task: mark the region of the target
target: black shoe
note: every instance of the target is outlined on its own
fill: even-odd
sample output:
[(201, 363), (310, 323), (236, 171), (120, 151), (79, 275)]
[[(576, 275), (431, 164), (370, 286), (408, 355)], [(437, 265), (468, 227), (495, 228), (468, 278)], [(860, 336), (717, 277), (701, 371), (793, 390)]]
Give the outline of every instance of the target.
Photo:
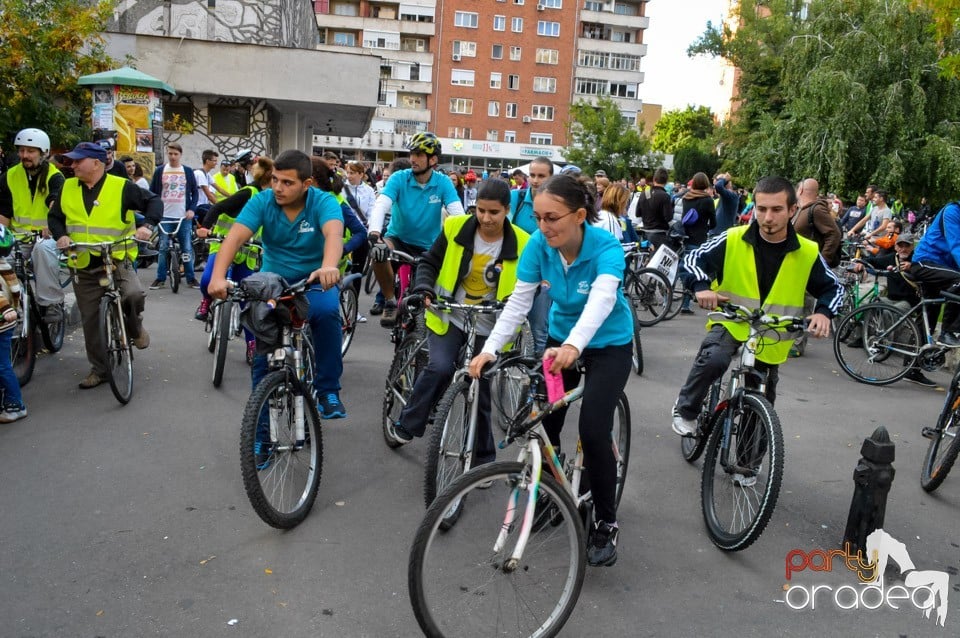
[(679, 312), (679, 314), (684, 315), (693, 315), (695, 314), (693, 310), (689, 308), (681, 308)]
[(587, 550), (587, 561), (590, 566), (611, 566), (617, 562), (617, 553), (618, 527), (602, 521), (597, 521), (591, 530)]
[(404, 445), (412, 441), (414, 437), (410, 432), (399, 423), (395, 423), (391, 429), (390, 433), (394, 441), (399, 445)]
[(948, 347), (960, 347), (960, 333), (943, 331), (936, 342)]
[(927, 377), (918, 369), (913, 368), (903, 378), (906, 380), (921, 386), (930, 388), (937, 387), (937, 383)]
[(370, 309), (369, 314), (375, 316), (381, 315), (383, 312), (384, 306), (382, 302), (375, 302)]

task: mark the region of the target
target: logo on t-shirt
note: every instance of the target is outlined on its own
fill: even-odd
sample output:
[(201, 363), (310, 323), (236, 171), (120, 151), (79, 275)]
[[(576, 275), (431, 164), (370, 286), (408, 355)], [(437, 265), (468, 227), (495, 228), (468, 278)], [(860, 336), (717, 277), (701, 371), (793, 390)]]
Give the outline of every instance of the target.
[(590, 282), (586, 281), (579, 281), (577, 288), (577, 294), (583, 294), (588, 295), (590, 291)]
[(432, 194), (429, 199), (429, 204), (440, 204), (441, 200), (439, 196), (435, 194)]
[(310, 233), (315, 232), (315, 228), (306, 220), (302, 220), (299, 226), (298, 233)]

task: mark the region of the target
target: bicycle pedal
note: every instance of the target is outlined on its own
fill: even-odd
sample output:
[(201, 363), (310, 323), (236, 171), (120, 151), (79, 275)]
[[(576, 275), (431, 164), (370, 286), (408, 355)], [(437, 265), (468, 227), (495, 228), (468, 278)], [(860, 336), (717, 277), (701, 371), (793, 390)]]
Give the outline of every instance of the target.
[(923, 427), (921, 431), (922, 437), (928, 439), (932, 440), (938, 437), (936, 428), (927, 427)]

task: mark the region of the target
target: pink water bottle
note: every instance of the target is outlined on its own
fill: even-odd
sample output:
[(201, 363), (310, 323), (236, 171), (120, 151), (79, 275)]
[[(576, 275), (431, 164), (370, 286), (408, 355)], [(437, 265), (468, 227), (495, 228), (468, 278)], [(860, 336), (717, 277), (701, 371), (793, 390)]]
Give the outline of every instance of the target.
[(548, 401), (554, 403), (561, 399), (564, 395), (565, 391), (562, 374), (551, 372), (550, 369), (554, 361), (554, 357), (544, 357), (543, 362), (543, 373), (545, 381)]

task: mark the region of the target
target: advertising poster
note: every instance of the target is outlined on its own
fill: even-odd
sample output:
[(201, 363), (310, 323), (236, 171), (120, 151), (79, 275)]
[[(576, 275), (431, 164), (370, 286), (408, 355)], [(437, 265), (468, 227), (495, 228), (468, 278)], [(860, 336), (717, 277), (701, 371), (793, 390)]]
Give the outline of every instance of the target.
[[(115, 86), (115, 99), (113, 128), (117, 131), (117, 154), (127, 154), (137, 151), (139, 146), (138, 129), (148, 130), (152, 128), (151, 117), (151, 109), (153, 98), (153, 90), (144, 88), (124, 86)], [(152, 134), (149, 141), (152, 149)]]

